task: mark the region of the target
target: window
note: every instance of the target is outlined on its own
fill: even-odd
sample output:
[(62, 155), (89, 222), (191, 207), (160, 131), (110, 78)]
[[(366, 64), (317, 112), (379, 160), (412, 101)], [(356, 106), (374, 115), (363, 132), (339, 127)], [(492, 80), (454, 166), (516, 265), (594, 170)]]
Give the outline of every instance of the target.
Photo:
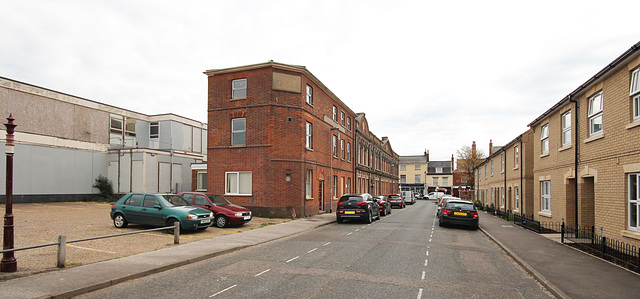
[(306, 125), (306, 148), (310, 149), (314, 148), (312, 146), (312, 134), (313, 132), (311, 123), (307, 122)]
[(501, 155), (501, 172), (504, 172), (505, 170), (505, 165), (506, 163), (505, 158), (505, 154), (504, 151)]
[(347, 128), (350, 132), (351, 130), (351, 118), (349, 117), (348, 116), (346, 120), (347, 122)]
[(335, 157), (337, 157), (337, 137), (336, 135), (332, 135), (332, 155)]
[(637, 94), (637, 95), (633, 97), (633, 113), (634, 120), (636, 120), (640, 119), (640, 94)]
[(226, 186), (225, 190), (225, 194), (236, 195), (251, 195), (252, 191), (252, 172), (226, 172), (225, 175)]
[(433, 186), (438, 186), (438, 182), (439, 184), (438, 180), (438, 179), (439, 178), (435, 177), (433, 179)]
[(562, 147), (567, 146), (571, 144), (571, 111), (568, 111), (561, 115), (562, 135)]
[(198, 194), (196, 195), (195, 196), (195, 200), (194, 198), (193, 203), (197, 206), (206, 206), (207, 204), (211, 204), (209, 200), (203, 195)]
[(150, 125), (150, 138), (153, 139), (159, 138), (159, 123), (157, 122), (151, 122)]
[(447, 177), (443, 177), (442, 184), (442, 186), (447, 187), (448, 185), (448, 179)]
[(442, 173), (443, 172), (443, 168), (441, 167), (436, 167), (436, 173)]
[(312, 192), (313, 188), (312, 189), (313, 175), (313, 171), (311, 170), (307, 170), (306, 175), (306, 198), (309, 199), (313, 198)]
[(494, 172), (494, 160), (491, 160), (491, 176), (493, 176)]
[(306, 101), (309, 105), (313, 105), (313, 90), (311, 86), (309, 85), (307, 85), (306, 88)]
[(628, 196), (629, 208), (629, 212), (628, 227), (633, 230), (640, 231), (640, 191), (639, 189), (640, 173), (633, 173), (629, 175), (629, 191)]
[(400, 183), (406, 183), (406, 175), (400, 175)]
[(345, 143), (344, 139), (342, 139), (340, 140), (341, 148), (341, 159), (344, 160), (345, 158)]
[(485, 180), (487, 177), (487, 165), (485, 165), (484, 174), (485, 172)]
[(633, 98), (632, 100), (633, 102), (633, 116), (634, 120), (636, 120), (640, 119), (640, 68), (636, 68), (632, 73), (632, 78), (630, 84), (630, 96), (634, 97)]
[(519, 147), (517, 146), (515, 147), (514, 148), (514, 163), (515, 167), (518, 167), (519, 165)]
[(158, 199), (155, 196), (151, 195), (147, 195), (144, 197), (143, 206), (143, 207), (148, 208), (154, 208), (154, 206), (159, 205)]
[(132, 118), (125, 118), (125, 135), (128, 136), (135, 137), (136, 135), (136, 120)]
[(345, 114), (343, 110), (341, 113), (341, 115), (340, 122), (342, 126), (345, 126)]
[(198, 191), (203, 190), (207, 190), (207, 172), (198, 172), (197, 175), (196, 179), (197, 183), (197, 189)]
[(421, 170), (421, 165), (415, 165), (415, 170)]
[(337, 121), (337, 116), (338, 110), (336, 106), (333, 106), (333, 114), (332, 119), (335, 121)]
[(115, 144), (122, 145), (123, 143), (123, 123), (124, 117), (119, 115), (114, 115), (113, 113), (110, 117), (110, 144)]
[(400, 165), (400, 170), (402, 171), (406, 171), (406, 165)]
[(549, 151), (549, 126), (550, 125), (546, 124), (542, 126), (541, 135), (541, 146), (542, 154), (547, 154)]
[(246, 119), (244, 118), (234, 118), (236, 119), (232, 119), (232, 132), (231, 145), (234, 146), (239, 146), (246, 145)]
[(246, 79), (241, 79), (233, 80), (232, 83), (232, 99), (241, 99), (246, 98), (247, 79), (245, 78)]
[(550, 212), (550, 181), (541, 181), (541, 211), (546, 212)]
[(350, 163), (351, 159), (351, 146), (349, 142), (347, 142), (347, 159)]
[(421, 183), (421, 176), (420, 174), (416, 174), (414, 178), (414, 182), (417, 183)]
[(515, 210), (519, 210), (520, 208), (520, 198), (519, 187), (516, 186), (514, 189), (515, 199)]
[(603, 95), (601, 90), (596, 95), (592, 96), (589, 100), (588, 114), (590, 135), (593, 135), (601, 133), (603, 129), (603, 117), (602, 113), (603, 103)]
[(332, 197), (335, 198), (336, 198), (337, 192), (338, 177), (337, 176), (333, 176), (333, 185), (332, 190), (333, 188), (332, 193), (333, 194)]
[(501, 196), (501, 207), (505, 207), (506, 205), (505, 192), (504, 187), (502, 187), (500, 188)]

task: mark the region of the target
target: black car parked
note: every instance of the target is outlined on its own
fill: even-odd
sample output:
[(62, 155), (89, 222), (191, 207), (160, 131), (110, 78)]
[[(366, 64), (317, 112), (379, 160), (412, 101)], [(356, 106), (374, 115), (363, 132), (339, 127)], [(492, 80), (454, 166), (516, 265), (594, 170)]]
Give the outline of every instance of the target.
[(397, 206), (397, 207), (401, 208), (405, 208), (406, 206), (404, 200), (400, 195), (396, 194), (392, 194), (387, 196), (387, 199), (390, 203), (391, 207)]
[(471, 226), (474, 229), (478, 229), (479, 217), (475, 205), (471, 201), (455, 199), (448, 199), (443, 205), (441, 209), (438, 213), (439, 222), (439, 226), (445, 226), (449, 224), (458, 224)]
[(363, 194), (348, 194), (342, 196), (337, 204), (336, 212), (337, 222), (341, 223), (346, 219), (360, 219), (364, 220), (368, 223), (372, 222), (374, 218), (380, 220), (380, 207), (370, 194), (365, 193)]
[(391, 213), (391, 205), (390, 203), (385, 196), (374, 196), (374, 200), (378, 203), (380, 207), (379, 211), (380, 211), (381, 216), (385, 216)]

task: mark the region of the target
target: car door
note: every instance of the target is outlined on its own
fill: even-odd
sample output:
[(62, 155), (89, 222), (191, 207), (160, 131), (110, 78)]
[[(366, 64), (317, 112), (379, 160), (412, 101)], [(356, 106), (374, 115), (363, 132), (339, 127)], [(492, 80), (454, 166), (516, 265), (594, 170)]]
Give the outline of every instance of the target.
[(155, 195), (148, 194), (144, 196), (142, 208), (141, 216), (144, 220), (144, 224), (152, 225), (157, 226), (161, 226), (165, 224), (164, 215), (166, 211), (163, 211), (163, 207)]
[(193, 201), (193, 205), (197, 207), (203, 208), (208, 210), (212, 211), (212, 207), (213, 205), (208, 198), (208, 197), (201, 194), (195, 194)]
[(143, 194), (132, 194), (124, 203), (122, 207), (122, 211), (124, 214), (128, 222), (133, 223), (143, 223), (142, 210), (141, 204), (142, 205)]

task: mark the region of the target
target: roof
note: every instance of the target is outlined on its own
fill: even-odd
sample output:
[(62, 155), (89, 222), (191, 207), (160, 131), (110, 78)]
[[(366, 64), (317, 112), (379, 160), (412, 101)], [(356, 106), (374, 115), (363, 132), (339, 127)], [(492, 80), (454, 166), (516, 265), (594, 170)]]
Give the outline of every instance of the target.
[(416, 156), (400, 156), (399, 159), (399, 163), (402, 164), (425, 164), (427, 163), (425, 155), (420, 155)]
[(452, 161), (430, 161), (429, 163), (428, 161), (428, 166), (431, 167), (452, 167), (451, 162)]

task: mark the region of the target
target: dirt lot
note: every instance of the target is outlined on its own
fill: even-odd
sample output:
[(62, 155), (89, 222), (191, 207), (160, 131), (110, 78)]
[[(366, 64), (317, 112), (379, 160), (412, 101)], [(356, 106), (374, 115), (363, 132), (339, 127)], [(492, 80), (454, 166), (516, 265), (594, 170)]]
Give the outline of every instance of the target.
[[(115, 228), (109, 215), (111, 203), (81, 202), (67, 202), (63, 203), (13, 204), (15, 244), (15, 248), (58, 242), (58, 235), (65, 235), (67, 241), (144, 230), (152, 227), (130, 224), (126, 229), (119, 229)], [(139, 234), (67, 244), (66, 267), (70, 267), (123, 257), (173, 246), (180, 246), (173, 244), (173, 235), (163, 231), (153, 231)], [(0, 281), (51, 270), (56, 270), (57, 252), (57, 246), (51, 246), (42, 248), (32, 249), (14, 252), (17, 261), (18, 273), (0, 273)], [(203, 231), (185, 231), (180, 237), (180, 243), (183, 244), (209, 238), (232, 234), (265, 226), (289, 221), (291, 219), (269, 218), (262, 218), (254, 217), (250, 222), (241, 226), (225, 228), (210, 227)], [(5, 205), (0, 203), (0, 213), (4, 224)], [(4, 239), (2, 229), (0, 235)]]

